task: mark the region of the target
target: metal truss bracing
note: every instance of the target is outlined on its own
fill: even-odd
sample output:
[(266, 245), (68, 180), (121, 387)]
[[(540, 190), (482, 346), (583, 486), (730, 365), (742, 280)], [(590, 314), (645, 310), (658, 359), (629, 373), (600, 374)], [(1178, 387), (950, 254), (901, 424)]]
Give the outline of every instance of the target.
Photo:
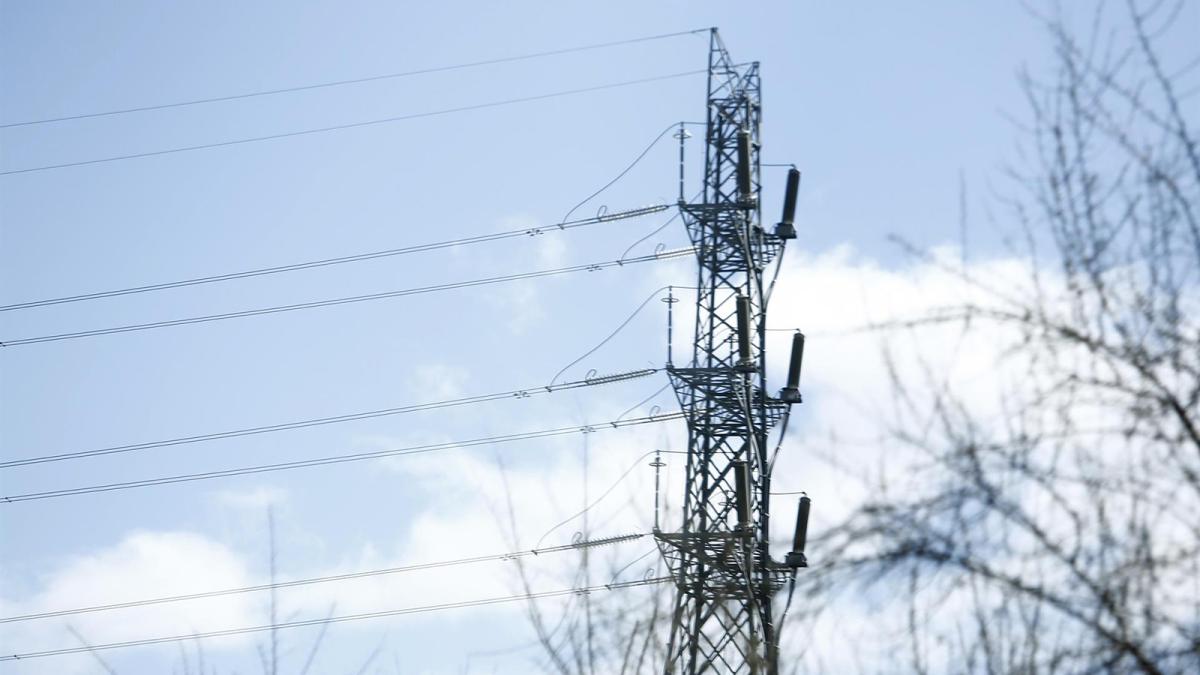
[[(699, 272), (693, 355), (689, 368), (668, 364), (668, 372), (689, 428), (689, 445), (682, 529), (676, 533), (656, 532), (657, 543), (670, 568), (677, 590), (665, 672), (672, 674), (721, 673), (773, 674), (774, 626), (770, 599), (791, 573), (769, 557), (768, 542), (770, 477), (767, 472), (767, 434), (786, 410), (786, 404), (766, 395), (764, 360), (765, 315), (763, 269), (782, 249), (783, 241), (762, 228), (759, 199), (761, 95), (758, 63), (734, 64), (714, 28), (710, 37), (704, 197), (702, 204), (680, 204), (686, 228), (697, 252)], [(749, 355), (738, 349), (738, 297), (748, 298), (751, 334)]]

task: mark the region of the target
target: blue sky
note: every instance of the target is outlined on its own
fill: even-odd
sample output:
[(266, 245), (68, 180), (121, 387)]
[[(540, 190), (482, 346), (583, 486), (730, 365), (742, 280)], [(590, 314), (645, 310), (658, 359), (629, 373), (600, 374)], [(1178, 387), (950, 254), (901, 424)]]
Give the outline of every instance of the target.
[[(1045, 64), (1046, 43), (1036, 22), (1016, 3), (639, 3), (123, 2), (4, 2), (0, 3), (0, 122), (5, 123), (368, 76), (718, 25), (735, 59), (761, 61), (764, 81), (764, 159), (804, 169), (798, 226), (777, 327), (836, 325), (812, 314), (832, 302), (821, 278), (862, 302), (838, 317), (844, 326), (870, 319), (863, 307), (889, 308), (888, 285), (910, 262), (886, 238), (894, 232), (921, 245), (959, 244), (959, 179), (965, 178), (974, 223), (968, 252), (982, 261), (1004, 255), (977, 206), (1016, 155), (1016, 118), (1024, 111), (1015, 73)], [(0, 303), (12, 303), (550, 224), (624, 168), (667, 124), (704, 118), (704, 78), (694, 77), (296, 138), (0, 177)], [(0, 350), (0, 457), (13, 459), (536, 386), (593, 346), (661, 285), (692, 283), (689, 264), (677, 261), (332, 308)], [(490, 470), (503, 460), (519, 494), (521, 546), (579, 507), (584, 475), (579, 439), (449, 452), (406, 463), (400, 459), (3, 505), (1, 608), (43, 607), (78, 600), (81, 587), (109, 600), (261, 579), (266, 572), (266, 503), (275, 504), (282, 576), (505, 551), (503, 488)], [(463, 106), (704, 68), (708, 37), (700, 34), (536, 60), (222, 103), (0, 130), (0, 171), (241, 138)], [(0, 314), (0, 340), (389, 290), (615, 258), (667, 218), (653, 216), (559, 234), (235, 282)], [(661, 387), (657, 379), (539, 398), (0, 471), (4, 495), (610, 420)], [(321, 658), (348, 664), (385, 645), (378, 667), (411, 672), (462, 671), (473, 649), (497, 649), (530, 640), (519, 613), (478, 609), (334, 629)], [(820, 428), (821, 392), (833, 401), (873, 374), (844, 375), (829, 364), (854, 362), (843, 343), (810, 343), (814, 382), (778, 482), (820, 494), (837, 491), (805, 468), (805, 424)], [(624, 178), (578, 214), (675, 201), (678, 146), (668, 136)], [(653, 302), (619, 336), (564, 377), (662, 365), (665, 336), (663, 306)], [(594, 496), (653, 447), (682, 446), (679, 428), (652, 427), (599, 434), (589, 445), (587, 490)], [(186, 624), (205, 630), (264, 622), (261, 598), (147, 624), (132, 615), (79, 626), (93, 641), (151, 635)], [(439, 577), (378, 595), (393, 606), (511, 592), (512, 574), (498, 568), (469, 578)], [(605, 512), (623, 533), (650, 523), (649, 469), (634, 474)], [(2, 651), (77, 645), (62, 621), (47, 621), (29, 633), (0, 626)], [(176, 649), (146, 648), (105, 655), (118, 672), (163, 672), (179, 663)], [(221, 673), (257, 669), (253, 642), (214, 644), (209, 655)], [(86, 656), (0, 666), (7, 673), (90, 672)], [(530, 653), (470, 660), (471, 671), (522, 672)], [(766, 217), (775, 219), (784, 170), (766, 175)], [(684, 245), (677, 222), (634, 251)], [(302, 617), (323, 612), (322, 596), (286, 599)], [(702, 145), (689, 141), (688, 181), (694, 187)], [(141, 567), (165, 576), (143, 584), (118, 572)], [(369, 600), (348, 592), (343, 606), (368, 611)], [(924, 277), (909, 290), (932, 293)], [(543, 587), (562, 587), (550, 569)], [(776, 349), (775, 381), (786, 353)], [(311, 632), (287, 637), (304, 646)]]

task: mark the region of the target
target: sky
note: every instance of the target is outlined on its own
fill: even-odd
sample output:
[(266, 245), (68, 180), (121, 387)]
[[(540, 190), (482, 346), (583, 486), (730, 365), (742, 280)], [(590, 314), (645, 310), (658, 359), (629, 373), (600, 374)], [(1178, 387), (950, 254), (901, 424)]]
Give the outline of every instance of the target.
[[(808, 332), (804, 403), (796, 412), (775, 481), (781, 490), (808, 490), (817, 505), (814, 528), (854, 499), (847, 480), (879, 469), (848, 448), (877, 444), (871, 425), (886, 416), (887, 390), (874, 338), (844, 333), (873, 320), (906, 315), (966, 292), (940, 266), (908, 257), (890, 238), (893, 234), (989, 275), (1018, 281), (1028, 274), (988, 223), (989, 197), (1005, 189), (1004, 168), (1017, 160), (1022, 99), (1016, 73), (1045, 66), (1048, 46), (1039, 24), (1017, 3), (733, 3), (33, 2), (0, 0), (0, 125), (438, 67), (717, 26), (734, 59), (762, 63), (764, 108), (763, 159), (803, 169), (797, 240), (788, 246), (770, 324)], [(694, 74), (647, 83), (266, 141), (0, 176), (0, 305), (551, 225), (620, 173), (669, 125), (704, 117), (704, 76)], [(0, 349), (0, 459), (7, 461), (541, 386), (633, 316), (610, 341), (565, 371), (559, 380), (662, 366), (667, 356), (663, 286), (692, 284), (692, 261), (680, 259), (347, 305)], [(278, 578), (297, 578), (567, 544), (576, 531), (599, 537), (648, 531), (653, 522), (653, 475), (647, 452), (685, 448), (679, 421), (329, 466), (0, 505), (0, 616), (262, 583), (270, 574), (272, 545)], [(699, 70), (707, 63), (707, 31), (549, 57), (238, 100), (0, 129), (0, 172), (414, 115)], [(0, 313), (0, 341), (417, 287), (644, 255), (685, 245), (685, 232), (669, 212), (560, 232), (195, 287)], [(661, 372), (640, 380), (433, 411), (0, 470), (0, 494), (10, 495), (591, 424), (675, 409)], [(538, 654), (519, 604), (339, 623), (322, 638), (316, 672), (525, 672)], [(0, 654), (270, 624), (271, 608), (262, 594), (0, 625)], [(276, 620), (298, 620), (509, 595), (521, 590), (511, 562), (448, 568), (280, 593)], [(104, 652), (105, 666), (122, 673), (183, 671), (258, 672), (263, 634)], [(614, 185), (573, 212), (576, 218), (677, 200), (678, 144), (668, 133)], [(947, 368), (985, 393), (996, 344), (961, 345), (948, 336)], [(0, 663), (3, 674), (102, 672), (99, 661), (87, 654)], [(534, 590), (570, 588), (576, 555), (531, 564)], [(598, 552), (592, 582), (651, 550), (644, 538)], [(296, 672), (319, 632), (308, 628), (282, 632), (284, 670)], [(785, 168), (764, 168), (765, 218), (776, 218)], [(698, 189), (702, 133), (686, 143), (686, 193)], [(786, 330), (769, 345), (771, 382), (786, 369)], [(668, 454), (663, 494), (678, 494), (682, 463)], [(687, 297), (677, 313), (676, 350), (685, 349)], [(651, 555), (620, 576), (635, 579), (656, 565)], [(604, 494), (587, 515), (550, 529)], [(1182, 66), (1183, 44), (1165, 54)]]

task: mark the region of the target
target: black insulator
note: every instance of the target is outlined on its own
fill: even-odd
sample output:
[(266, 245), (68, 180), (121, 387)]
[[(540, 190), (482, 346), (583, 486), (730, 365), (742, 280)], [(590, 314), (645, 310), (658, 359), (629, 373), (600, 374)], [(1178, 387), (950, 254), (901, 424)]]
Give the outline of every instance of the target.
[(807, 531), (811, 502), (808, 496), (804, 494), (799, 501), (798, 511), (792, 551), (785, 557), (785, 564), (791, 567), (807, 567), (807, 562), (805, 554)]
[(796, 237), (794, 222), (800, 178), (800, 171), (792, 167), (788, 173), (783, 210), (781, 221), (776, 225), (776, 235), (785, 239), (791, 239)]
[(811, 506), (811, 500), (806, 494), (799, 499), (798, 513), (793, 543), (793, 551), (804, 553), (806, 547), (807, 529)]
[(736, 510), (737, 508), (738, 525), (744, 528), (749, 526), (750, 522), (749, 491), (750, 493), (749, 479), (746, 462), (742, 461), (738, 461), (733, 463), (735, 486)]
[(740, 197), (743, 202), (749, 202), (753, 199), (751, 175), (750, 133), (744, 129), (738, 132), (737, 145), (737, 183)]
[(789, 170), (787, 178), (784, 203), (781, 223), (794, 224), (800, 178), (800, 170), (793, 168)]
[(737, 300), (737, 324), (738, 352), (739, 358), (738, 367), (744, 369), (753, 369), (753, 363), (751, 353), (751, 311), (750, 300), (748, 296), (738, 295)]
[(802, 401), (798, 388), (801, 374), (805, 337), (802, 333), (796, 332), (793, 337), (793, 343), (786, 387), (782, 390), (780, 398), (786, 402), (793, 403)]

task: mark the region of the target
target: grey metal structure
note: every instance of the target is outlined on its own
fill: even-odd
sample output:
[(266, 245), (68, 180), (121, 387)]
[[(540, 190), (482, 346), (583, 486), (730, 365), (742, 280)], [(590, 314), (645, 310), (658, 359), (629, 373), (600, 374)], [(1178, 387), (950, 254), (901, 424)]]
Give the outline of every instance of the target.
[[(734, 64), (715, 29), (710, 36), (706, 151), (703, 202), (679, 204), (698, 259), (698, 295), (692, 361), (687, 368), (668, 363), (668, 373), (688, 426), (689, 438), (682, 529), (672, 533), (656, 531), (656, 540), (677, 588), (666, 665), (666, 673), (775, 673), (775, 634), (771, 599), (804, 561), (789, 555), (790, 565), (773, 561), (769, 553), (770, 479), (767, 436), (798, 396), (779, 399), (766, 394), (765, 341), (767, 299), (763, 271), (778, 255), (795, 229), (768, 232), (762, 227), (759, 195), (761, 98), (758, 63)], [(788, 182), (792, 205), (798, 174)]]

